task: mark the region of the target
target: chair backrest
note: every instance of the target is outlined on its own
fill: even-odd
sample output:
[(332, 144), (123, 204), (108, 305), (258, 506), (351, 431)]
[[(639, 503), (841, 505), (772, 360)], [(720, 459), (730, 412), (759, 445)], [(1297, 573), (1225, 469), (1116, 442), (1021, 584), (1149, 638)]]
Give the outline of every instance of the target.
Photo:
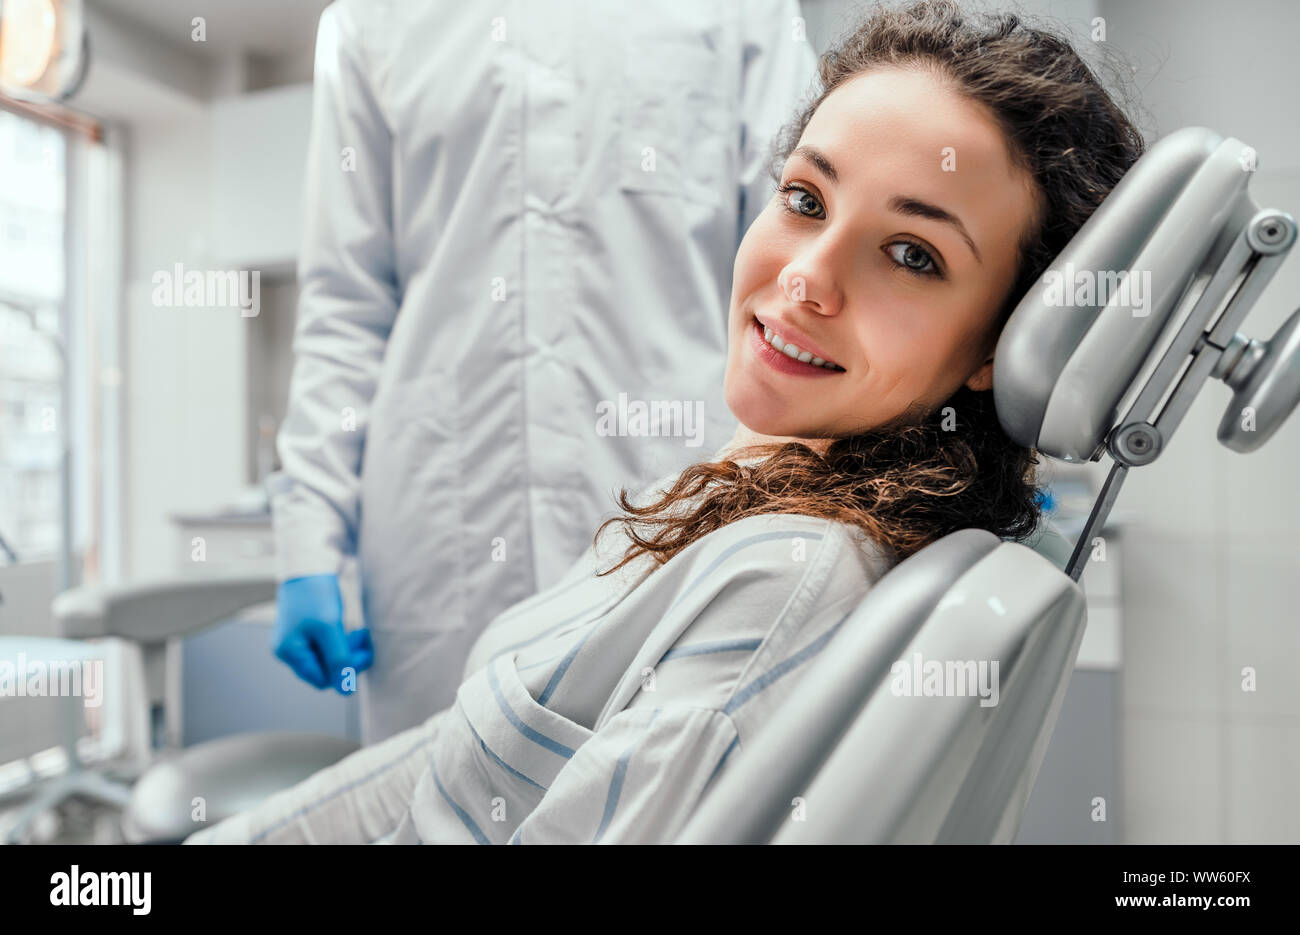
[[(733, 754), (678, 837), (678, 843), (1009, 843), (1013, 840), (1057, 718), (1086, 624), (1086, 604), (1078, 581), (1091, 532), (1103, 521), (1127, 469), (1155, 459), (1208, 375), (1217, 377), (1270, 406), (1269, 433), (1295, 408), (1296, 387), (1233, 372), (1249, 341), (1233, 330), (1295, 239), (1295, 221), (1282, 212), (1258, 210), (1246, 192), (1255, 153), (1239, 141), (1192, 126), (1160, 140), (1135, 164), (1016, 307), (1000, 339), (995, 356), (994, 396), (1001, 424), (1011, 438), (1050, 457), (1079, 463), (1108, 453), (1117, 462), (1063, 573), (1057, 532), (1027, 547), (972, 528), (955, 533), (908, 557), (878, 583), (804, 674), (788, 705), (754, 739)], [(1254, 354), (1268, 371), (1293, 374), (1300, 359), (1295, 322), (1287, 323), (1269, 351)]]
[[(1080, 588), (1047, 559), (1021, 545), (1003, 542), (987, 531), (970, 529), (952, 534), (911, 556), (886, 575), (869, 593), (801, 680), (799, 688), (752, 746), (735, 753), (680, 836), (677, 843), (864, 843), (997, 840), (1013, 835), (1066, 688), (1060, 675), (1072, 666), (1083, 631), (1084, 601)], [(968, 694), (925, 696), (927, 664), (959, 663)], [(982, 683), (996, 685), (999, 693), (980, 705), (981, 662), (999, 661)]]

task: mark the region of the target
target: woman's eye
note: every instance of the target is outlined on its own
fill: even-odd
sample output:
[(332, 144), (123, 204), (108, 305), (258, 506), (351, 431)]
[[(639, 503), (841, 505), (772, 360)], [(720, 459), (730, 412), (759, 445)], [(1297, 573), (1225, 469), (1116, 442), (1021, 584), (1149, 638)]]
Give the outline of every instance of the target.
[(816, 212), (820, 210), (820, 204), (817, 198), (805, 189), (789, 183), (779, 186), (778, 191), (785, 195), (783, 202), (785, 209), (791, 213), (803, 217), (819, 217)]
[[(932, 256), (926, 249), (911, 241), (896, 241), (888, 245), (890, 254), (899, 266), (917, 275), (941, 277), (942, 276)], [(902, 247), (901, 255), (894, 252), (897, 247)]]
[[(919, 244), (909, 240), (899, 240), (888, 245), (890, 254), (898, 266), (917, 276), (939, 278), (944, 278), (943, 274), (930, 252)], [(782, 203), (785, 210), (794, 215), (806, 218), (822, 218), (824, 214), (819, 199), (806, 189), (792, 183), (786, 183), (778, 186), (778, 192), (783, 195)], [(895, 253), (894, 248), (903, 247), (901, 255)]]

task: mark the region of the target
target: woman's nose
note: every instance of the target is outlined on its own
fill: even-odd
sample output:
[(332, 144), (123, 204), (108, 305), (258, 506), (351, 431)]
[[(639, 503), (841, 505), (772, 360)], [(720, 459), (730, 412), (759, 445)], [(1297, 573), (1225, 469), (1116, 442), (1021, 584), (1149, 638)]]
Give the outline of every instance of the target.
[(778, 277), (778, 282), (786, 299), (792, 304), (805, 305), (825, 315), (837, 314), (842, 303), (842, 296), (835, 277), (825, 259), (809, 259), (805, 254), (785, 265)]

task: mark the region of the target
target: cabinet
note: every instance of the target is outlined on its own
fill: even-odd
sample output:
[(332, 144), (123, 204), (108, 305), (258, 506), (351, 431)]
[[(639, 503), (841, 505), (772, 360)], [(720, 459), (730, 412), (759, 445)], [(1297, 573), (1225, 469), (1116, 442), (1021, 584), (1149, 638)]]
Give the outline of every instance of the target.
[(255, 270), (273, 274), (293, 271), (302, 237), (304, 194), (304, 164), (309, 144), (313, 87), (309, 81), (221, 98), (211, 104), (210, 125), (211, 178), (209, 186), (212, 260), (215, 267)]
[[(1122, 641), (1121, 587), (1122, 539), (1117, 523), (1103, 526), (1106, 548), (1105, 561), (1091, 561), (1080, 579), (1087, 602), (1088, 620), (1071, 680), (1050, 742), (1025, 811), (1015, 844), (1115, 844), (1122, 843), (1120, 789), (1120, 676)], [(1105, 800), (1105, 821), (1092, 820), (1097, 797)], [(1061, 528), (1073, 540), (1078, 530)]]

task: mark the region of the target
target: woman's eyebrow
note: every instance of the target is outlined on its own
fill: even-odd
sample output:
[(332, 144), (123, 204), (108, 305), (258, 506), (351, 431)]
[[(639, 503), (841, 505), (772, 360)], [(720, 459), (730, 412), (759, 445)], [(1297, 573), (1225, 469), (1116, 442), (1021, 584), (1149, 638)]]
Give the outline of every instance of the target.
[(838, 173), (828, 158), (820, 151), (808, 145), (801, 145), (794, 150), (792, 155), (799, 155), (811, 162), (833, 183), (838, 183)]
[[(964, 225), (958, 217), (940, 207), (911, 196), (895, 195), (888, 200), (888, 207), (896, 213), (939, 221), (950, 225), (957, 231), (967, 244), (978, 262), (982, 264), (982, 256)], [(832, 183), (838, 184), (839, 179), (837, 170), (825, 154), (810, 145), (802, 145), (793, 150), (792, 155), (800, 156), (810, 162)]]
[(939, 207), (910, 196), (894, 195), (888, 201), (888, 207), (893, 211), (902, 215), (922, 217), (949, 224), (958, 232), (968, 245), (978, 262), (982, 264), (982, 258), (973, 240), (958, 217)]

